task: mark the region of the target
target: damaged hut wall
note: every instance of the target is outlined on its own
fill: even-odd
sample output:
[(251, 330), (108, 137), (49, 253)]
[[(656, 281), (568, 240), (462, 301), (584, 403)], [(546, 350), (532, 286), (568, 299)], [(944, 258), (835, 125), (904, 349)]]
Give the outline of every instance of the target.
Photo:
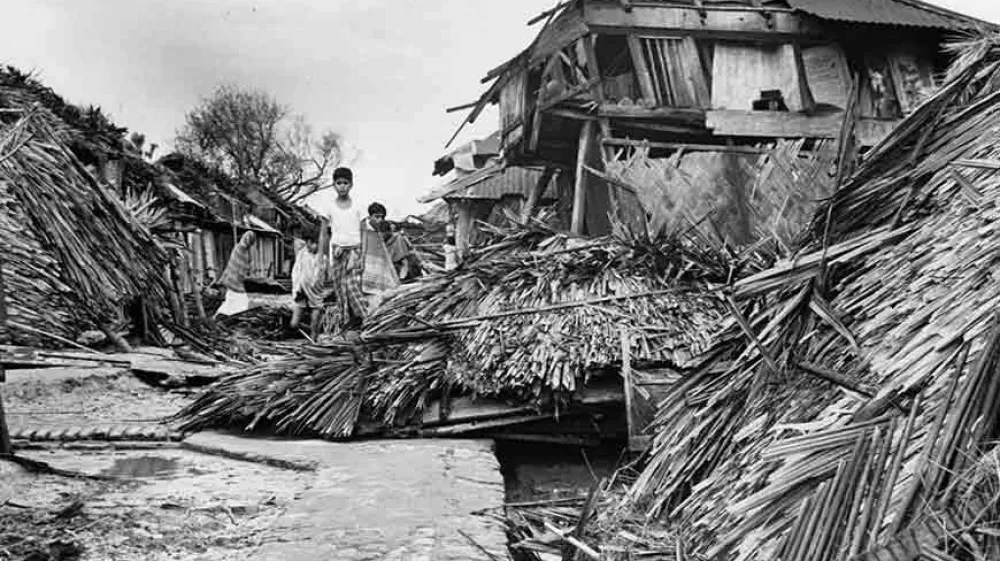
[[(176, 241), (183, 249), (179, 252), (177, 265), (178, 287), (184, 294), (190, 294), (198, 287), (208, 286), (221, 275), (235, 245), (232, 231), (224, 231), (203, 229), (190, 232), (178, 233)], [(283, 241), (280, 237), (257, 232), (255, 244), (251, 248), (249, 278), (268, 279), (282, 278), (290, 274), (290, 264), (285, 263)], [(241, 236), (244, 230), (238, 230), (237, 234)]]
[[(625, 184), (643, 187), (635, 190), (635, 196), (647, 218), (650, 231), (656, 232), (697, 223), (700, 231), (711, 240), (721, 238), (730, 244), (743, 245), (765, 238), (771, 238), (786, 246), (792, 245), (820, 201), (832, 193), (836, 143), (831, 140), (790, 140), (740, 152), (724, 151), (676, 152), (667, 158), (652, 158), (648, 148), (635, 149), (627, 158), (608, 162), (608, 174)], [(623, 218), (629, 219), (629, 207), (622, 205)]]
[(870, 52), (864, 54), (860, 110), (862, 116), (880, 119), (898, 119), (911, 113), (921, 103), (932, 95), (937, 87), (933, 61), (929, 55), (913, 44), (902, 44)]

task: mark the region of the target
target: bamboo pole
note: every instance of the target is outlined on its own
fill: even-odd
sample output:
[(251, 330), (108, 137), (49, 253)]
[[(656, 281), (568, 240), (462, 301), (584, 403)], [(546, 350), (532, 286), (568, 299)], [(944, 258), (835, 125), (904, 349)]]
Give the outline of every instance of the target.
[[(0, 344), (6, 344), (8, 341), (7, 318), (7, 309), (4, 279), (2, 267), (2, 261), (0, 261)], [(8, 455), (12, 454), (12, 450), (9, 432), (6, 420), (3, 406), (2, 391), (0, 391), (0, 455)], [(5, 372), (2, 361), (0, 361), (0, 385), (6, 381)]]
[(579, 140), (575, 178), (573, 207), (572, 214), (571, 231), (576, 234), (582, 234), (584, 227), (584, 216), (586, 196), (586, 176), (584, 167), (588, 161), (594, 133), (594, 126), (592, 121), (587, 121), (582, 124)]

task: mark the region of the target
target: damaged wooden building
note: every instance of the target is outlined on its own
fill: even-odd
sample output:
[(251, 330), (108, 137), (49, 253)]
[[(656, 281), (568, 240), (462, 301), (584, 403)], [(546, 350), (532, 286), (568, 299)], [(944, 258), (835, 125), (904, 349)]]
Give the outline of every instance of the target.
[[(567, 171), (574, 181), (562, 194), (573, 232), (597, 235), (607, 233), (614, 214), (631, 220), (665, 222), (680, 212), (697, 221), (714, 212), (727, 241), (745, 244), (766, 233), (787, 239), (794, 225), (784, 223), (809, 214), (811, 202), (828, 195), (839, 176), (847, 173), (856, 155), (877, 143), (934, 91), (950, 58), (943, 47), (966, 31), (991, 27), (987, 23), (916, 0), (694, 0), (648, 1), (572, 0), (534, 18), (543, 27), (529, 47), (484, 77), (490, 87), (472, 107), (466, 122), (474, 122), (489, 103), (499, 105), (500, 146), (506, 166), (547, 166)], [(639, 203), (646, 213), (626, 212)]]
[(460, 256), (464, 254), (480, 239), (479, 223), (502, 225), (508, 215), (520, 216), (535, 207), (553, 204), (556, 200), (558, 178), (553, 169), (542, 166), (532, 167), (508, 166), (503, 162), (499, 147), (500, 135), (498, 131), (482, 139), (472, 140), (435, 160), (433, 175), (441, 177), (440, 185), (417, 199), (421, 203), (444, 201), (448, 209), (448, 223), (454, 228), (455, 246)]

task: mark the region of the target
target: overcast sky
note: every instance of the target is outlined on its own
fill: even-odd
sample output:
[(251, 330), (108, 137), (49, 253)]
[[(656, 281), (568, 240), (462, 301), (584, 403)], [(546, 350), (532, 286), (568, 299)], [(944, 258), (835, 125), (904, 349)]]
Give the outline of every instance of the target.
[[(462, 113), (445, 114), (444, 108), (474, 100), (483, 88), (479, 82), (486, 72), (526, 46), (538, 28), (525, 26), (528, 19), (555, 4), (554, 0), (8, 0), (3, 12), (8, 23), (0, 34), (0, 62), (35, 71), (43, 81), (72, 103), (101, 105), (119, 125), (146, 134), (148, 140), (168, 148), (187, 111), (222, 82), (261, 87), (305, 117), (318, 130), (333, 128), (361, 153), (354, 164), (359, 200), (383, 200), (394, 217), (422, 210), (414, 199), (432, 186), (432, 161), (445, 152), (444, 145), (460, 122)], [(993, 0), (936, 0), (936, 4), (1000, 23), (1000, 3)], [(492, 111), (468, 128), (459, 141), (485, 136), (498, 125)]]

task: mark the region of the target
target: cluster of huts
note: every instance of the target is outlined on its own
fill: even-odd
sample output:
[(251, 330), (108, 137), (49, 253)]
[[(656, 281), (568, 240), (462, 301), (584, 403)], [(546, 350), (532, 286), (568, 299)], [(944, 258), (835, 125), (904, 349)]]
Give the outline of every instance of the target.
[[(307, 210), (260, 190), (237, 186), (230, 177), (180, 153), (168, 154), (153, 161), (136, 139), (114, 124), (98, 109), (73, 106), (32, 77), (9, 67), (0, 72), (0, 136), (3, 148), (0, 160), (0, 188), (3, 192), (0, 234), (5, 240), (2, 261), (12, 342), (36, 346), (61, 345), (87, 330), (100, 329), (116, 337), (130, 309), (144, 309), (182, 324), (197, 314), (206, 314), (200, 296), (223, 271), (235, 242), (248, 230), (258, 234), (251, 255), (251, 280), (280, 287), (290, 274), (293, 258), (290, 239), (300, 229), (316, 226), (318, 220)], [(114, 247), (120, 247), (123, 253), (113, 256)]]

